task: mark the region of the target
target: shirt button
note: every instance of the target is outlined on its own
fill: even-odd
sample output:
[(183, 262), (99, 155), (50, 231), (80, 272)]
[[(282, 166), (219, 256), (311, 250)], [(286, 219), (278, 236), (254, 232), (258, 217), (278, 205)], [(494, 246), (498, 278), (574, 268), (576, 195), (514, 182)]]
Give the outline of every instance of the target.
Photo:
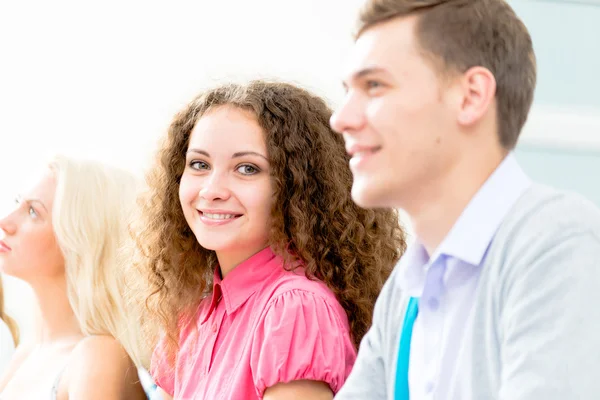
[(439, 307), (439, 301), (437, 298), (433, 297), (432, 297), (428, 299), (428, 304), (429, 308), (433, 311), (437, 311)]
[(217, 331), (217, 324), (213, 324), (212, 329), (213, 333), (216, 333)]
[(427, 382), (425, 386), (425, 392), (427, 393), (431, 393), (434, 389), (435, 386), (433, 382)]

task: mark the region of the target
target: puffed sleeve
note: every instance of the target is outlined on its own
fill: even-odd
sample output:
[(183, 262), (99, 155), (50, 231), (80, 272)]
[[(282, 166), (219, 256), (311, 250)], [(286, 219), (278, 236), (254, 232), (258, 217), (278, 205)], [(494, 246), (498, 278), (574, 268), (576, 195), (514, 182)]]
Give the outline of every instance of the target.
[(152, 354), (151, 362), (150, 373), (156, 384), (165, 392), (174, 397), (174, 380), (175, 376), (173, 367), (168, 365), (166, 353), (166, 337), (162, 337)]
[(259, 320), (252, 343), (250, 366), (252, 371), (254, 383), (258, 397), (262, 399), (266, 389), (278, 383), (285, 383), (297, 380), (307, 380), (322, 381), (328, 384), (334, 393), (340, 389), (351, 370), (356, 358), (356, 351), (352, 342), (345, 313), (337, 301), (302, 290), (293, 290), (284, 293), (271, 300)]

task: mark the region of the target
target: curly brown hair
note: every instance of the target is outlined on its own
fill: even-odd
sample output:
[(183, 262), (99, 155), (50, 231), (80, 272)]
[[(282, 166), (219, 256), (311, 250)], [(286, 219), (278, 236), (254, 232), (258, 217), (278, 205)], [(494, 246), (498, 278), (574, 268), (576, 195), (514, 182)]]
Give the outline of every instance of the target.
[(396, 211), (391, 209), (365, 210), (356, 205), (351, 198), (352, 177), (342, 137), (328, 126), (332, 111), (322, 99), (294, 85), (277, 82), (253, 81), (245, 85), (227, 84), (202, 93), (177, 114), (159, 151), (157, 166), (148, 174), (149, 194), (142, 204), (142, 232), (137, 232), (136, 243), (142, 257), (139, 266), (148, 279), (150, 293), (146, 296), (147, 322), (160, 324), (173, 344), (167, 347), (168, 358), (174, 361), (181, 324), (181, 317), (186, 315), (192, 318), (200, 302), (212, 289), (213, 272), (216, 265), (216, 254), (200, 245), (185, 220), (178, 196), (180, 179), (183, 173), (190, 134), (196, 123), (209, 110), (226, 105), (252, 112), (264, 131), (275, 198), (272, 214), (273, 225), (270, 234), (270, 246), (288, 262), (294, 258), (302, 260), (308, 278), (322, 280), (332, 290), (347, 313), (354, 342), (358, 344), (370, 326), (374, 304), (383, 284), (405, 248), (404, 234)]

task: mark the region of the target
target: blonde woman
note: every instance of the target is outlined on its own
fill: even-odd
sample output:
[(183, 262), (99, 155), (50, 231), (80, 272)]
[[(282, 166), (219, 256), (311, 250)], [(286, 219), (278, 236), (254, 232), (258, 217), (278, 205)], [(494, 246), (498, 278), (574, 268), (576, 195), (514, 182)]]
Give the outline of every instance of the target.
[(0, 269), (7, 274), (20, 278), (32, 287), (40, 307), (40, 334), (35, 343), (19, 347), (0, 383), (0, 400), (30, 399), (85, 400), (104, 399), (144, 399), (145, 395), (139, 381), (132, 358), (141, 362), (140, 354), (133, 350), (128, 354), (123, 348), (136, 349), (136, 332), (129, 323), (122, 299), (123, 284), (117, 261), (122, 239), (127, 235), (126, 221), (135, 201), (136, 180), (128, 173), (93, 162), (56, 157), (37, 180), (18, 200), (15, 210), (0, 220)]
[(5, 312), (4, 297), (4, 291), (2, 279), (0, 275), (0, 373), (4, 370), (14, 353), (15, 349), (19, 342), (19, 329), (16, 321)]

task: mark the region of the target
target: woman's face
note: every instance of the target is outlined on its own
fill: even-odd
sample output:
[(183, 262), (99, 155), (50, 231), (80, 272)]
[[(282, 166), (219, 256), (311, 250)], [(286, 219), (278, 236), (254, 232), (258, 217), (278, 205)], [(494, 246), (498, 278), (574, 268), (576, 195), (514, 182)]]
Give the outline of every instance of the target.
[(263, 131), (255, 119), (250, 113), (231, 106), (221, 106), (207, 113), (200, 118), (192, 131), (186, 157), (186, 166), (180, 182), (180, 201), (186, 220), (201, 246), (215, 251), (223, 267), (224, 260), (229, 260), (228, 264), (237, 264), (264, 248), (268, 242), (270, 226), (270, 215), (273, 202), (273, 189), (269, 171), (269, 164)]
[(64, 274), (64, 259), (53, 230), (52, 217), (52, 212), (56, 186), (55, 176), (49, 168), (40, 173), (29, 188), (17, 197), (15, 208), (7, 215), (0, 219), (0, 270), (5, 273), (22, 279), (29, 282), (43, 276), (55, 276)]

